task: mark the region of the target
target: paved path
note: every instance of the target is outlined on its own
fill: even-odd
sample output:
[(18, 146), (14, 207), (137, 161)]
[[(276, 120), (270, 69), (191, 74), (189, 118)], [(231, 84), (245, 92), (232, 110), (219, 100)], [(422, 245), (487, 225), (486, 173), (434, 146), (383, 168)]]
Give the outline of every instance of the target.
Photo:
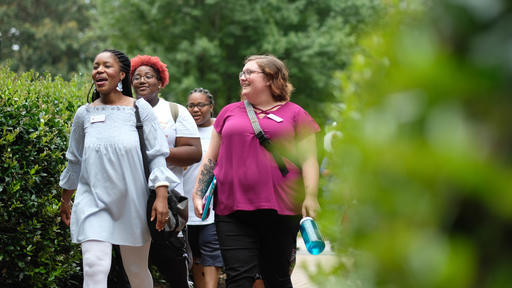
[(297, 240), (298, 249), (297, 250), (297, 260), (296, 265), (292, 274), (292, 282), (294, 288), (313, 288), (318, 287), (311, 283), (305, 269), (315, 271), (319, 265), (326, 268), (335, 263), (336, 257), (332, 251), (331, 251), (329, 243), (326, 243), (326, 249), (319, 255), (312, 255), (308, 253), (306, 249), (303, 241), (300, 235)]
[[(326, 249), (319, 255), (312, 255), (308, 253), (306, 249), (303, 241), (300, 235), (297, 239), (297, 246), (298, 244), (297, 253), (296, 264), (291, 279), (292, 277), (293, 288), (320, 288), (311, 283), (305, 269), (315, 271), (319, 265), (325, 269), (336, 262), (336, 257), (331, 250), (328, 241), (326, 244)], [(154, 288), (163, 288), (168, 287), (164, 285), (159, 283), (155, 283)]]

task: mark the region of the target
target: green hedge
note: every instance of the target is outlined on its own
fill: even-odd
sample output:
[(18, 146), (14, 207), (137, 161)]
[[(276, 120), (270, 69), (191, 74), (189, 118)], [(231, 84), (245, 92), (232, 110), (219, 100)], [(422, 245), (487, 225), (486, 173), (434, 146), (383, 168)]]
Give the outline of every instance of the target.
[(58, 186), (59, 176), (65, 165), (65, 154), (69, 129), (75, 111), (79, 105), (85, 101), (86, 89), (85, 77), (76, 77), (68, 82), (56, 77), (29, 72), (19, 75), (14, 73), (4, 66), (0, 66), (0, 287), (77, 287), (81, 286), (80, 257), (79, 246), (71, 243), (68, 227), (61, 222), (59, 214), (60, 190)]

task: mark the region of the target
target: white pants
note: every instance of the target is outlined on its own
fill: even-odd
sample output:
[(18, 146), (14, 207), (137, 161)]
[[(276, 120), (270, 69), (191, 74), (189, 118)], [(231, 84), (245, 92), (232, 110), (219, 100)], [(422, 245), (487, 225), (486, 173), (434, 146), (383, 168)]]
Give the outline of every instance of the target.
[[(107, 288), (107, 282), (111, 264), (112, 256), (112, 244), (107, 242), (92, 240), (81, 243), (83, 262), (83, 271), (84, 277), (83, 288)], [(151, 241), (149, 241), (143, 246), (124, 246), (120, 245), (120, 249), (124, 268), (128, 277), (130, 284), (132, 288), (153, 288), (153, 282), (151, 274), (148, 268), (148, 258)]]

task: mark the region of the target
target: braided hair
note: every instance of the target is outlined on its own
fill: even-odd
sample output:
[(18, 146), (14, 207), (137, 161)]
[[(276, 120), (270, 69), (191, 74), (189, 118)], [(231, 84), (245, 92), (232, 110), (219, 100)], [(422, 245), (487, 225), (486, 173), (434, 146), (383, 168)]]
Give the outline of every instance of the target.
[[(213, 106), (214, 102), (213, 96), (212, 93), (208, 90), (200, 87), (198, 88), (194, 88), (189, 94), (189, 96), (195, 93), (199, 93), (204, 95), (207, 96), (208, 99), (211, 105), (212, 104)], [(211, 117), (215, 116), (214, 115), (214, 112), (212, 108), (210, 115), (211, 113)]]
[[(108, 52), (114, 55), (118, 60), (120, 64), (120, 68), (122, 72), (125, 72), (125, 76), (122, 80), (122, 85), (123, 89), (122, 94), (129, 97), (133, 97), (132, 92), (130, 78), (130, 71), (131, 67), (130, 60), (128, 56), (122, 52), (117, 50), (111, 49), (106, 49), (101, 52), (101, 53)], [(92, 101), (93, 103), (96, 99), (100, 98), (100, 96), (99, 92), (94, 89), (94, 91), (92, 95)]]
[(213, 96), (209, 90), (202, 88), (195, 88), (189, 93), (189, 97), (191, 94), (198, 93), (203, 94), (207, 96), (207, 97), (210, 102), (210, 104), (214, 104), (214, 101)]

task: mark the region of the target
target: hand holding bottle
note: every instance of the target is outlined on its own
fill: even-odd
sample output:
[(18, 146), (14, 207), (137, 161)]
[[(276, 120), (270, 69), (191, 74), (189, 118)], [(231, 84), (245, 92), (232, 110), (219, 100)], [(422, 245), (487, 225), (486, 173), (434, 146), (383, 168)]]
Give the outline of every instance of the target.
[(321, 235), (317, 225), (313, 218), (309, 217), (304, 217), (300, 222), (300, 231), (306, 247), (309, 253), (313, 255), (317, 255), (323, 252), (325, 248), (325, 243)]

